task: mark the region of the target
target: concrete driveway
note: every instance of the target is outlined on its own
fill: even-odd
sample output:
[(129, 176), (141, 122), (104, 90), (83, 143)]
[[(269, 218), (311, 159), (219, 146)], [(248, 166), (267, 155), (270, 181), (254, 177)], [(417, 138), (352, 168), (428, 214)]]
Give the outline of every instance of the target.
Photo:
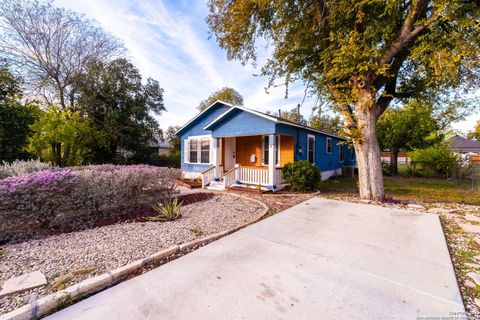
[(438, 216), (373, 206), (314, 198), (224, 238), (149, 272), (104, 291), (48, 317), (48, 319), (265, 319), (420, 319), (424, 317), (460, 315), (464, 309)]

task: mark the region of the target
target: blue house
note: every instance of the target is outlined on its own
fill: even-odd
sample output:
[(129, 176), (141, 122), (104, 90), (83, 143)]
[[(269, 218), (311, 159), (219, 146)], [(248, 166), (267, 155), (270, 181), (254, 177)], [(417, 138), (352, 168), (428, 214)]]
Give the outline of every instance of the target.
[(344, 168), (353, 168), (355, 164), (355, 155), (353, 150), (346, 145), (341, 143), (344, 138), (274, 116), (240, 106), (235, 106), (221, 101), (217, 101), (192, 119), (175, 133), (181, 138), (181, 168), (186, 178), (202, 178), (202, 186), (218, 189), (222, 189), (226, 187), (237, 186), (277, 190), (285, 184), (282, 178), (281, 169), (286, 163), (302, 160), (308, 160), (320, 169), (322, 181), (332, 176), (342, 174)]

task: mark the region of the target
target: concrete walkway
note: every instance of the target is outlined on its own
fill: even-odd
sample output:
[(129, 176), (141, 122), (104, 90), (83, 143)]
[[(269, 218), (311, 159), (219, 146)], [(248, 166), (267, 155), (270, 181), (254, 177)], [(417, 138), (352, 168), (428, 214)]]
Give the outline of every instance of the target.
[(47, 319), (240, 319), (418, 319), (423, 317), (446, 316), (463, 313), (464, 309), (438, 216), (390, 209), (374, 206), (314, 198), (206, 246), (196, 251), (149, 272), (104, 291), (48, 317)]

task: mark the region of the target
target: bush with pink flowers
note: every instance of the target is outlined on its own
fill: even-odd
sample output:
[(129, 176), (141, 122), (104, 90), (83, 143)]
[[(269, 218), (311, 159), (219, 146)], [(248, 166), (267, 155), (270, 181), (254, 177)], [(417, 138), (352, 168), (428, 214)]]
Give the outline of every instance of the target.
[(50, 228), (85, 219), (92, 215), (96, 218), (125, 213), (125, 211), (147, 207), (163, 198), (169, 198), (175, 191), (175, 179), (180, 178), (180, 170), (142, 165), (124, 166), (102, 165), (96, 166), (75, 167), (67, 169), (42, 171), (0, 180), (0, 241), (4, 241), (13, 235), (32, 233), (39, 229)]

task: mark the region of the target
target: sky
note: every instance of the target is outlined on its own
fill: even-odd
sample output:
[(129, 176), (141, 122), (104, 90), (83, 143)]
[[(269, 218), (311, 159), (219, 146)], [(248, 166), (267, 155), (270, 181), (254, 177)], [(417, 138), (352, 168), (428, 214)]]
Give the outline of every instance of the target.
[[(244, 98), (244, 106), (263, 111), (289, 111), (304, 100), (305, 88), (302, 82), (298, 82), (289, 87), (288, 99), (285, 99), (285, 87), (271, 88), (267, 94), (265, 88), (268, 82), (268, 78), (254, 75), (261, 72), (248, 64), (244, 66), (238, 61), (228, 61), (225, 51), (219, 48), (214, 38), (210, 36), (208, 27), (204, 21), (209, 11), (205, 0), (81, 0), (54, 0), (55, 4), (84, 14), (89, 18), (94, 20), (107, 31), (122, 41), (126, 47), (129, 60), (139, 69), (144, 79), (150, 77), (158, 80), (164, 91), (164, 101), (167, 111), (156, 117), (162, 130), (172, 125), (182, 125), (196, 115), (198, 103), (215, 91), (226, 86), (236, 89)], [(453, 125), (455, 129), (465, 132), (473, 128), (480, 115), (476, 114), (464, 121)], [(301, 106), (302, 114), (308, 118), (317, 98), (307, 97)], [(258, 48), (258, 61), (260, 67), (271, 51), (265, 43), (259, 43)]]

